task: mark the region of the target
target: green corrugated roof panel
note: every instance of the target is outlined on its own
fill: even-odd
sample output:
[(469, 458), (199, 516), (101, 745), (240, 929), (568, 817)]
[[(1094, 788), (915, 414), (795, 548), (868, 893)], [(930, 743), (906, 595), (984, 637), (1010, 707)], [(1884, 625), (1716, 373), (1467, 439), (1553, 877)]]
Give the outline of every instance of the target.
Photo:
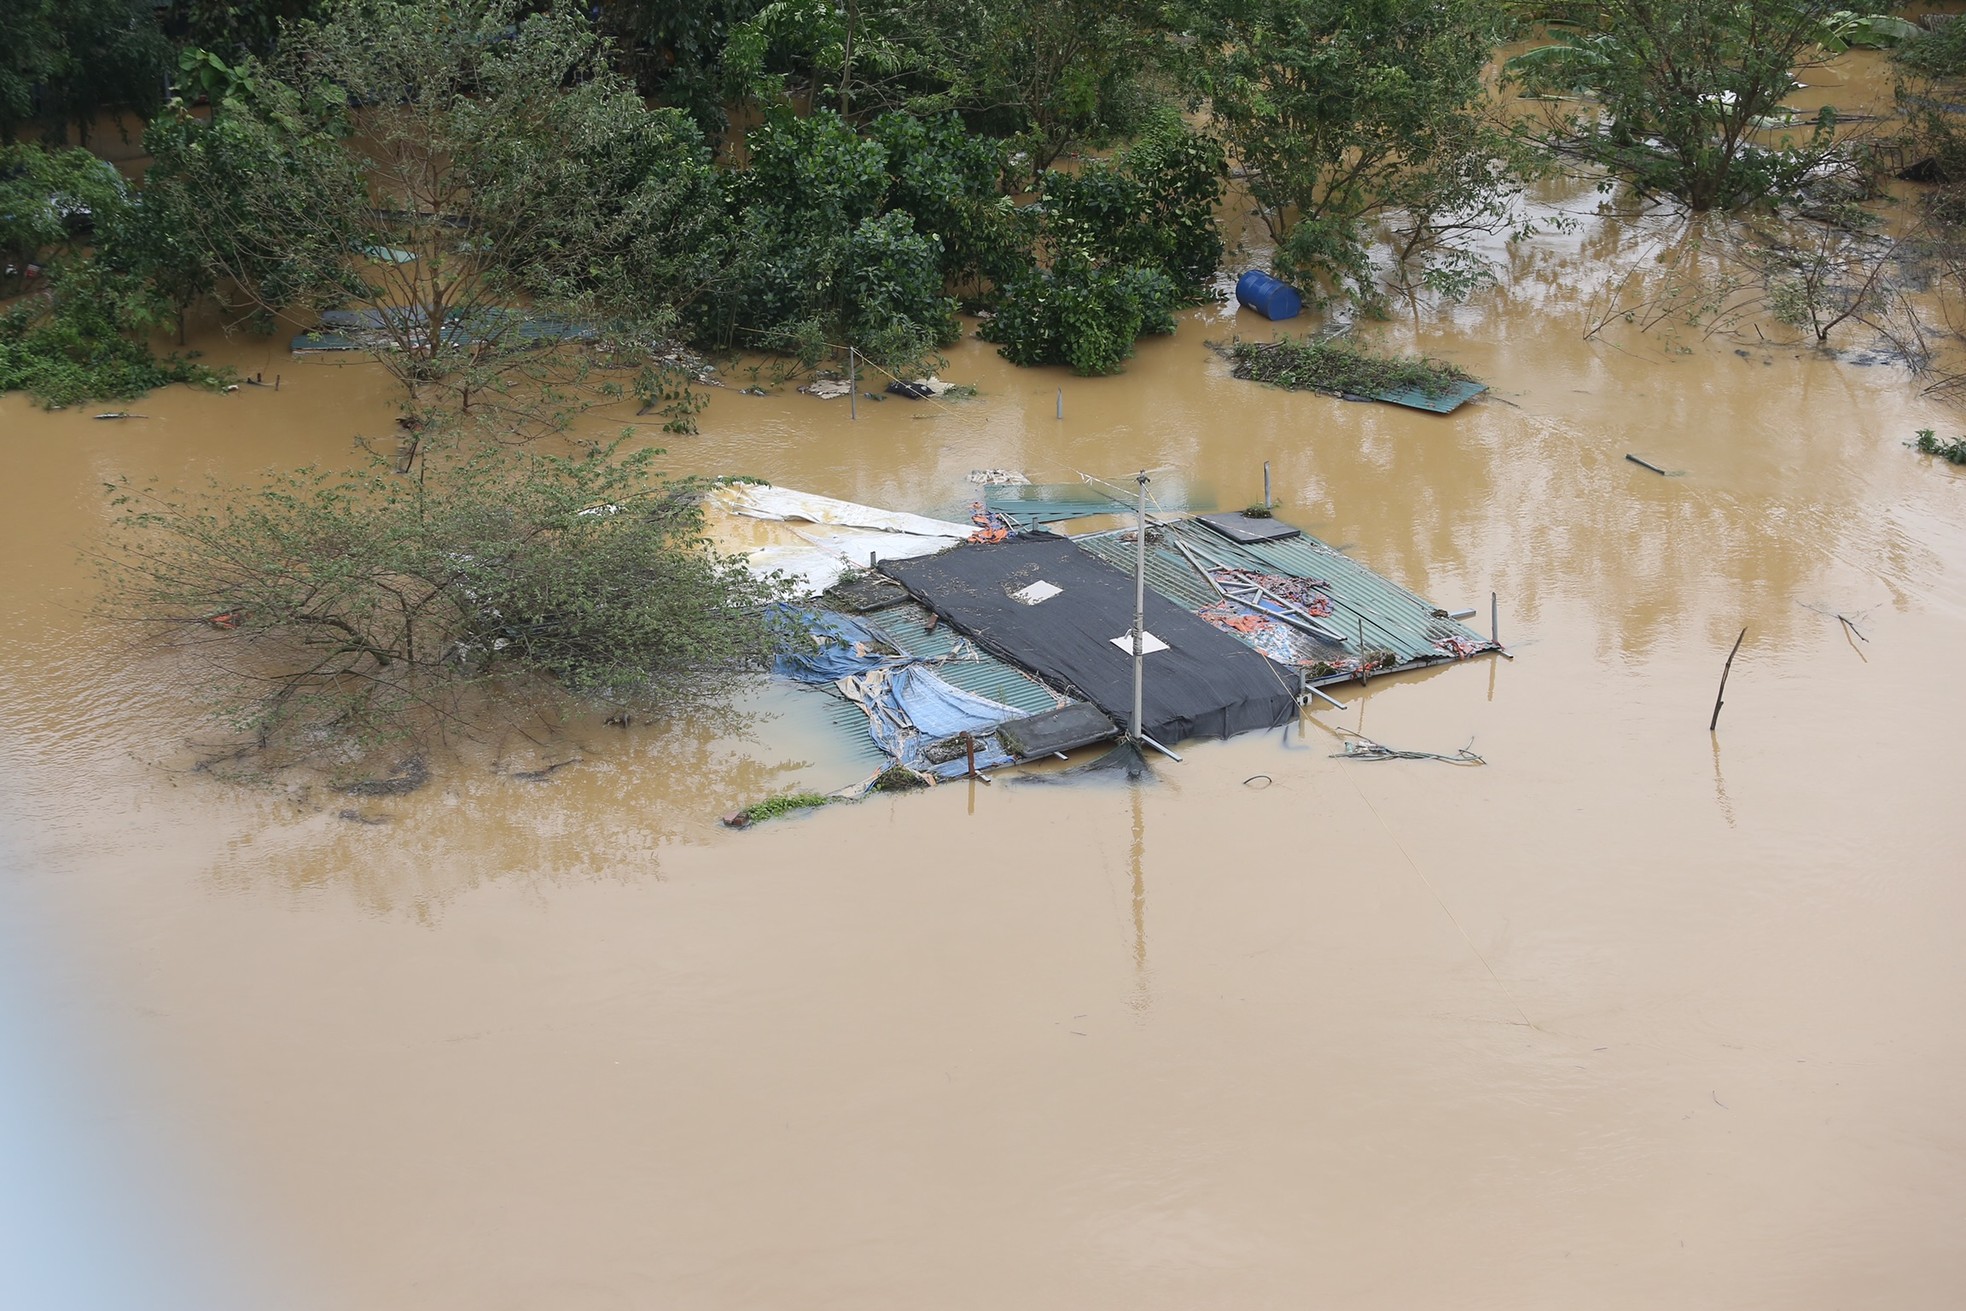
[[(1365, 648), (1393, 651), (1403, 667), (1452, 659), (1433, 643), (1450, 637), (1487, 648), (1488, 642), (1471, 629), (1433, 613), (1439, 608), (1307, 534), (1277, 543), (1235, 544), (1190, 519), (1164, 522), (1164, 536), (1148, 550), (1146, 581), (1157, 593), (1189, 609), (1200, 610), (1220, 600), (1215, 591), (1169, 539), (1179, 540), (1206, 567), (1233, 567), (1323, 581), (1334, 608), (1327, 623), (1344, 636), (1342, 655), (1356, 656), (1362, 620)], [(1127, 573), (1133, 569), (1135, 547), (1127, 529), (1078, 538), (1080, 547)]]
[(1486, 385), (1474, 382), (1457, 382), (1449, 384), (1439, 393), (1430, 393), (1417, 386), (1392, 389), (1371, 394), (1371, 399), (1440, 414), (1448, 413), (1489, 389)]
[(827, 720), (850, 742), (852, 759), (875, 765), (891, 763), (891, 759), (874, 740), (870, 731), (868, 713), (860, 706), (827, 687), (825, 691)]
[(964, 657), (949, 659), (935, 668), (939, 676), (957, 688), (1033, 714), (1054, 709), (1070, 700), (1055, 694), (1028, 674), (976, 648), (946, 624), (928, 628), (929, 611), (915, 602), (908, 602), (860, 616), (908, 654), (932, 659), (952, 655), (959, 640), (963, 643)]

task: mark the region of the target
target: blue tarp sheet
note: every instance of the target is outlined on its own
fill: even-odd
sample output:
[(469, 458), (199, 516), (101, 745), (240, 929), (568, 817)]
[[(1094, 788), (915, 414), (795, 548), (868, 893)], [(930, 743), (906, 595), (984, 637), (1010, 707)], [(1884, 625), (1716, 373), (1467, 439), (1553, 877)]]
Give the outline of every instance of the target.
[(806, 633), (812, 645), (793, 635), (786, 648), (774, 658), (773, 673), (805, 683), (828, 684), (871, 669), (908, 663), (913, 657), (893, 653), (885, 639), (868, 625), (843, 614), (778, 606), (775, 615), (790, 633)]
[(977, 735), (976, 765), (981, 769), (1014, 763), (990, 734), (1000, 723), (1025, 716), (1024, 711), (964, 691), (943, 680), (919, 657), (892, 653), (878, 632), (851, 616), (782, 606), (778, 613), (789, 629), (809, 635), (811, 650), (798, 638), (774, 660), (774, 673), (802, 682), (828, 685), (867, 712), (872, 740), (901, 764), (942, 777), (958, 777), (967, 771), (966, 758), (930, 765), (923, 753), (928, 745), (968, 731)]
[(943, 777), (957, 777), (967, 772), (967, 757), (934, 765), (925, 759), (925, 747), (967, 731), (977, 736), (976, 763), (980, 769), (1014, 763), (990, 733), (1001, 723), (1024, 716), (1020, 710), (957, 689), (920, 663), (894, 668), (883, 668), (841, 680), (840, 691), (868, 712), (870, 732), (878, 746), (904, 765)]

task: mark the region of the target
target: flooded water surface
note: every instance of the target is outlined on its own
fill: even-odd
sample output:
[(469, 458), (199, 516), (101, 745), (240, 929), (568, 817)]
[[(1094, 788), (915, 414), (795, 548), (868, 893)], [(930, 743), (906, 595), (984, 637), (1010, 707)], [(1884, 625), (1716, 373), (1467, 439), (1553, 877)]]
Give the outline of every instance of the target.
[[(213, 337), (200, 345), (281, 387), (155, 392), (119, 423), (0, 398), (8, 476), (0, 485), (0, 817), (12, 855), (8, 916), (54, 962), (41, 995), (99, 1042), (124, 1098), (100, 1113), (189, 1159), (206, 1249), (269, 1285), (258, 1305), (409, 1309), (732, 1307), (1953, 1307), (1966, 1280), (1966, 1143), (1957, 1116), (1966, 1066), (1957, 743), (1966, 719), (1966, 477), (1904, 449), (1917, 428), (1958, 426), (1901, 368), (1814, 351), (1769, 326), (1754, 340), (1594, 328), (1670, 223), (1594, 219), (1588, 190), (1545, 197), (1586, 216), (1575, 228), (1509, 249), (1498, 289), (1356, 330), (1372, 341), (1453, 359), (1494, 390), (1448, 418), (1239, 383), (1205, 342), (1274, 332), (1253, 316), (1198, 310), (1109, 380), (1011, 368), (972, 339), (943, 374), (980, 394), (936, 403), (714, 392), (699, 436), (665, 438), (676, 471), (731, 473), (917, 513), (963, 516), (980, 467), (1057, 481), (1150, 468), (1169, 502), (1235, 508), (1259, 499), (1267, 460), (1283, 516), (1448, 609), (1490, 607), (1513, 654), (1351, 688), (1285, 731), (1187, 748), (1142, 787), (999, 778), (726, 832), (716, 816), (774, 791), (845, 784), (860, 770), (805, 698), (767, 688), (720, 718), (567, 730), (554, 772), (497, 740), (462, 748), (419, 793), (351, 802), (316, 783), (242, 787), (190, 769), (205, 728), (183, 676), (99, 617), (90, 567), (116, 476), (239, 479), (272, 465), (348, 463), (355, 433), (387, 433), (395, 401), (379, 371)], [(1342, 727), (1415, 751), (1477, 750), (1487, 766), (1336, 760)], [(1723, 659), (1743, 627), (1718, 733), (1706, 731)]]

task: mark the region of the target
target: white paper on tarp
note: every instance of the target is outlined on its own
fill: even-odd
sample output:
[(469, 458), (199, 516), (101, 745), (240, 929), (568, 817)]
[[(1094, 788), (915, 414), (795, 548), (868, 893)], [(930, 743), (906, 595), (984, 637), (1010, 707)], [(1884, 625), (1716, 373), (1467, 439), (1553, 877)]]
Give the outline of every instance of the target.
[(832, 587), (849, 568), (865, 567), (870, 557), (907, 558), (936, 553), (967, 539), (975, 527), (792, 490), (756, 484), (726, 484), (712, 489), (707, 496), (710, 535), (723, 549), (745, 553), (747, 566), (757, 575), (778, 572), (801, 580), (807, 595)]

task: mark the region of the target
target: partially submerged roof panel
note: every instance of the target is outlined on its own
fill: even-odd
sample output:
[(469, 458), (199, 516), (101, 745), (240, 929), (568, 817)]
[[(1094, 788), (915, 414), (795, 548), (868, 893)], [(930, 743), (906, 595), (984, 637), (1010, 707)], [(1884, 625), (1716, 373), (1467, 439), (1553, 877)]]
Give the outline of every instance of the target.
[[(1282, 622), (1258, 622), (1239, 633), (1241, 639), (1287, 664), (1310, 671), (1312, 683), (1352, 677), (1362, 656), (1368, 653), (1389, 653), (1394, 660), (1376, 668), (1407, 668), (1497, 649), (1492, 642), (1448, 618), (1440, 608), (1305, 533), (1280, 541), (1238, 544), (1190, 519), (1176, 519), (1150, 528), (1146, 580), (1150, 589), (1191, 612), (1231, 610), (1264, 621), (1260, 607), (1225, 605), (1220, 584), (1226, 570), (1311, 582), (1316, 596), (1328, 602), (1329, 613)], [(1074, 539), (1085, 550), (1119, 568), (1131, 569), (1135, 548), (1130, 531), (1114, 531)]]
[[(1041, 535), (990, 545), (968, 545), (931, 557), (883, 562), (879, 568), (986, 649), (1068, 691), (1075, 691), (1120, 722), (1130, 718), (1132, 689), (1131, 645), (1112, 641), (1131, 634), (1135, 593), (1131, 577), (1079, 550), (1070, 539)], [(1283, 723), (1295, 713), (1296, 675), (1157, 594), (1146, 597), (1146, 623), (1166, 648), (1145, 657), (1144, 732), (1169, 744), (1190, 737), (1222, 737)], [(1029, 605), (1011, 595), (1041, 578), (1062, 590), (1046, 604)]]

